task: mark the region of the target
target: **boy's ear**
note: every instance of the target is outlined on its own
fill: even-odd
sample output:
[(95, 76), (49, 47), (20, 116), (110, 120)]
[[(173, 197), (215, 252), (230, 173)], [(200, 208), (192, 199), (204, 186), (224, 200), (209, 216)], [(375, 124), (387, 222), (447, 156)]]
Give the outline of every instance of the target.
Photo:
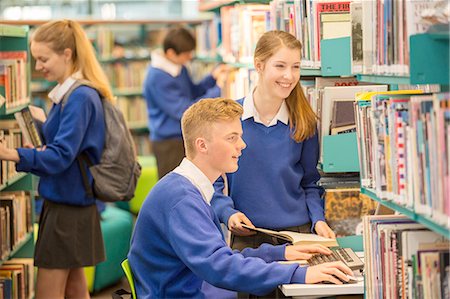
[(206, 153), (208, 149), (208, 147), (205, 139), (201, 137), (198, 137), (195, 141), (195, 145), (197, 152), (202, 153)]
[(174, 49), (170, 48), (166, 50), (165, 54), (170, 57), (172, 57), (177, 56), (177, 55)]

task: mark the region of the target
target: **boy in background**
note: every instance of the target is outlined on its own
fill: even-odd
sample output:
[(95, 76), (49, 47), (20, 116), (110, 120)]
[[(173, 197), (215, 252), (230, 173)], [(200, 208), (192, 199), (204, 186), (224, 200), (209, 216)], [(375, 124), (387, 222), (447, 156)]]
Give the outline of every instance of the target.
[(233, 100), (219, 99), (205, 99), (193, 105), (185, 112), (181, 121), (186, 152), (186, 156), (178, 167), (161, 179), (152, 189), (141, 209), (135, 226), (128, 258), (133, 274), (138, 298), (225, 298), (236, 297), (236, 293), (227, 290), (239, 291), (260, 295), (267, 293), (280, 284), (297, 283), (312, 283), (327, 281), (338, 284), (348, 280), (345, 274), (352, 275), (352, 271), (342, 262), (327, 263), (310, 267), (301, 267), (297, 264), (281, 264), (272, 261), (285, 260), (308, 259), (312, 253), (330, 254), (331, 250), (321, 245), (274, 245), (264, 244), (255, 249), (249, 247), (241, 251), (233, 250), (226, 244), (219, 221), (210, 204), (214, 192), (213, 183), (222, 173), (233, 172), (238, 169), (238, 162), (242, 150), (247, 146), (242, 139), (241, 118), (243, 107)]
[(225, 78), (226, 66), (221, 65), (214, 69), (212, 73), (197, 84), (193, 83), (185, 64), (192, 60), (194, 50), (196, 46), (196, 41), (193, 35), (184, 27), (173, 27), (168, 32), (163, 41), (163, 49), (152, 52), (150, 65), (144, 83), (143, 94), (147, 104), (149, 123), (150, 136), (153, 152), (156, 159), (159, 179), (176, 167), (184, 157), (184, 150), (180, 122), (183, 113), (188, 107), (202, 98), (218, 97)]

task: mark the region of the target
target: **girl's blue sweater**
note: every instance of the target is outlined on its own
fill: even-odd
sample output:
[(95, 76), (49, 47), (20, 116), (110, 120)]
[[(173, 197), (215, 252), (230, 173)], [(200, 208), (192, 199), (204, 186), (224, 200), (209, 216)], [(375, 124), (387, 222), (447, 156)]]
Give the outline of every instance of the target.
[[(83, 183), (81, 173), (76, 158), (81, 152), (86, 152), (94, 164), (99, 163), (105, 140), (105, 126), (103, 109), (100, 97), (95, 89), (85, 86), (81, 86), (72, 91), (61, 113), (61, 103), (53, 105), (43, 126), (43, 133), (47, 149), (40, 151), (36, 149), (18, 148), (20, 160), (16, 165), (16, 171), (30, 172), (40, 177), (38, 190), (40, 195), (45, 199), (59, 203), (84, 206), (94, 204), (96, 199), (87, 197)], [(88, 171), (89, 179), (93, 180)]]
[[(301, 225), (312, 222), (313, 226), (318, 220), (324, 220), (324, 203), (322, 198), (323, 190), (317, 183), (320, 178), (317, 168), (319, 149), (317, 134), (302, 142), (297, 142), (292, 139), (290, 126), (279, 121), (275, 126), (266, 127), (262, 124), (255, 122), (253, 118), (242, 121), (243, 131), (243, 138), (247, 146), (244, 150), (239, 161), (239, 168), (236, 172), (227, 175), (229, 183), (229, 197), (222, 195), (223, 182), (220, 178), (215, 184), (216, 191), (211, 203), (221, 222), (228, 224), (228, 220), (231, 215), (239, 211), (243, 212), (252, 222), (255, 226), (273, 229), (278, 229)], [(241, 105), (244, 100), (240, 100)]]

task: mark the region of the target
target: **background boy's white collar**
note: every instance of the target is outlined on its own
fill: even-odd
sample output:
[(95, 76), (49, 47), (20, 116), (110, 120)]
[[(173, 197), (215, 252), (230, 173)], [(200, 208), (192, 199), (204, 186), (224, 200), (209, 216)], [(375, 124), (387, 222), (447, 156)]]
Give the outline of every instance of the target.
[(78, 71), (69, 77), (61, 84), (56, 85), (50, 92), (48, 95), (49, 99), (50, 98), (53, 103), (58, 104), (60, 103), (64, 96), (75, 82), (79, 79), (83, 79), (83, 77), (80, 71)]
[(260, 118), (256, 109), (253, 98), (253, 94), (256, 88), (255, 86), (248, 95), (244, 98), (243, 103), (243, 110), (242, 120), (245, 120), (249, 118), (253, 117), (255, 122), (260, 123), (268, 127), (272, 126), (276, 124), (278, 120), (287, 125), (289, 121), (289, 115), (287, 105), (284, 99), (280, 107), (280, 108), (275, 116), (269, 124), (265, 124)]
[(180, 73), (182, 68), (182, 66), (174, 63), (165, 57), (163, 52), (161, 49), (157, 49), (151, 53), (151, 65), (152, 67), (160, 69), (168, 73), (173, 77), (177, 77)]
[(186, 158), (184, 158), (178, 167), (172, 171), (183, 176), (189, 180), (195, 187), (197, 187), (206, 203), (209, 205), (212, 199), (214, 191), (214, 188), (212, 184), (205, 174), (194, 164)]

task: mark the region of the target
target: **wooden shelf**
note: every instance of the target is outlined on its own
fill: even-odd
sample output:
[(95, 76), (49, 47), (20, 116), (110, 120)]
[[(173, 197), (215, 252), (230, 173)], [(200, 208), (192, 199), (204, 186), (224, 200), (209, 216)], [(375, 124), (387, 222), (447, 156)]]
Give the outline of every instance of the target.
[[(211, 20), (208, 18), (200, 18), (196, 19), (132, 19), (134, 20), (118, 19), (105, 20), (95, 19), (84, 19), (74, 20), (83, 25), (90, 25), (113, 24), (182, 24), (186, 23), (191, 24), (199, 24), (205, 21)], [(40, 25), (53, 20), (0, 20), (0, 27), (2, 24), (15, 25), (30, 25), (35, 26)]]
[(28, 29), (24, 27), (20, 27), (5, 25), (1, 24), (4, 22), (2, 21), (0, 21), (0, 36), (7, 37), (26, 37), (27, 35)]
[(208, 1), (202, 0), (204, 1), (199, 1), (199, 11), (218, 11), (221, 7), (226, 6), (228, 6), (238, 4), (247, 4), (254, 3), (265, 4), (269, 4), (270, 0), (206, 0)]

